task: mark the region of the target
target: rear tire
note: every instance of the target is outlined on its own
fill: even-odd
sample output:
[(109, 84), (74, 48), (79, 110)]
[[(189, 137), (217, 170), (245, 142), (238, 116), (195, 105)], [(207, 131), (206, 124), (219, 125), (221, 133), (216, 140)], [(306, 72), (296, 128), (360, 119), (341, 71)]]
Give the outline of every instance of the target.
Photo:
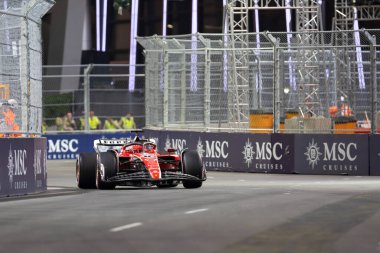
[[(192, 176), (199, 178), (200, 180), (203, 179), (203, 165), (200, 157), (197, 151), (189, 150), (187, 150), (183, 152), (182, 157), (182, 164), (183, 172)], [(182, 185), (186, 188), (198, 188), (202, 186), (202, 181), (192, 180), (184, 180)]]
[(76, 166), (76, 170), (77, 186), (82, 189), (92, 189), (96, 188), (95, 176), (97, 164), (97, 154), (93, 152), (91, 153), (80, 153), (79, 157), (77, 159)]
[(102, 180), (101, 178), (100, 167), (102, 163), (104, 167), (104, 176), (105, 180), (114, 176), (116, 176), (117, 170), (117, 160), (115, 154), (112, 152), (104, 152), (99, 154), (100, 156), (98, 167), (96, 171), (96, 188), (101, 189), (114, 189), (116, 185), (115, 183), (107, 182)]

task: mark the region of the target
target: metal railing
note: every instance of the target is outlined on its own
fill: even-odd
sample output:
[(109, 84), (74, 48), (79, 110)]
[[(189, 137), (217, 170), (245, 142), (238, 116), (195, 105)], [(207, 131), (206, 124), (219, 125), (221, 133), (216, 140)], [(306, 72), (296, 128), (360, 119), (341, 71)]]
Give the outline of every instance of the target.
[[(133, 115), (137, 128), (142, 128), (145, 124), (144, 97), (144, 65), (136, 65), (135, 84), (136, 88), (132, 91), (128, 88), (130, 74), (128, 73), (129, 69), (129, 65), (121, 64), (91, 64), (88, 65), (43, 66), (43, 119), (45, 131), (50, 132), (63, 131), (60, 121), (66, 116), (68, 112), (72, 113), (75, 124), (74, 131), (94, 131), (104, 129), (106, 120), (118, 121), (129, 112)], [(91, 111), (100, 119), (101, 125), (95, 130), (90, 127), (88, 119)], [(116, 125), (114, 131), (118, 131), (119, 127)], [(119, 130), (122, 131), (122, 125)]]
[[(203, 34), (161, 37), (157, 36), (138, 38), (139, 43), (145, 48), (146, 76), (146, 115), (146, 126), (154, 128), (175, 129), (190, 129), (206, 131), (245, 131), (256, 132), (303, 133), (317, 132), (322, 133), (376, 133), (376, 129), (380, 127), (378, 114), (380, 110), (377, 100), (379, 90), (380, 76), (377, 70), (380, 64), (379, 52), (380, 30), (357, 30), (359, 31), (316, 32), (318, 40), (312, 45), (304, 45), (298, 38), (302, 34), (273, 32), (257, 33), (247, 33), (248, 47), (241, 47), (238, 41), (234, 43), (235, 48), (229, 48), (227, 41), (231, 36), (220, 34)], [(238, 71), (239, 65), (233, 63), (240, 56), (247, 58), (248, 87), (234, 87), (232, 80)], [(248, 97), (246, 105), (236, 105), (242, 96)], [(343, 33), (349, 44), (340, 44)], [(232, 118), (230, 112), (236, 113)]]

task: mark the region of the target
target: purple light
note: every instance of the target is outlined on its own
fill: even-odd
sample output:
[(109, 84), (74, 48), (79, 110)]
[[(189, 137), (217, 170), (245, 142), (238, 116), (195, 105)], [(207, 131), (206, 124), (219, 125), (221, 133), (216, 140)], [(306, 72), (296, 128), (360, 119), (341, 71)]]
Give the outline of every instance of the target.
[(197, 46), (197, 35), (196, 35), (198, 31), (198, 21), (197, 17), (198, 11), (198, 0), (193, 0), (192, 3), (192, 48), (193, 52), (191, 56), (191, 85), (190, 87), (192, 91), (196, 91), (197, 89), (197, 52), (196, 54)]
[[(288, 51), (290, 55), (291, 42), (292, 36), (291, 31), (292, 31), (291, 27), (291, 23), (292, 19), (291, 10), (287, 8), (286, 11), (286, 25), (287, 35)], [(294, 70), (294, 68), (291, 55), (290, 57), (289, 55), (289, 77), (290, 87), (294, 89), (292, 90), (296, 90), (296, 80)], [(286, 0), (286, 7), (290, 7), (290, 0)]]
[(100, 40), (101, 35), (100, 32), (100, 0), (96, 0), (96, 50), (99, 51), (100, 51), (101, 48), (100, 43), (101, 43)]
[(102, 51), (105, 52), (106, 50), (106, 38), (107, 22), (107, 14), (108, 4), (108, 0), (104, 0), (103, 5), (103, 23), (102, 40)]
[(163, 0), (163, 19), (162, 34), (165, 37), (167, 34), (167, 0)]
[(133, 2), (132, 0), (131, 20), (130, 47), (130, 51), (129, 72), (129, 90), (130, 92), (134, 91), (135, 87), (135, 83), (136, 63), (136, 46), (137, 48), (136, 41), (138, 22), (138, 12), (139, 0), (135, 0)]
[(364, 70), (362, 56), (361, 44), (360, 40), (359, 27), (357, 16), (357, 10), (355, 6), (354, 9), (354, 37), (356, 49), (357, 65), (358, 70), (359, 86), (360, 89), (365, 89), (366, 84), (365, 86)]
[[(259, 10), (257, 9), (254, 10), (255, 14), (255, 23), (256, 39), (256, 43), (257, 53), (259, 56), (259, 50), (261, 46), (260, 41), (260, 36), (259, 31), (260, 33), (259, 24)], [(262, 81), (261, 77), (257, 71), (256, 76), (256, 89), (258, 90), (262, 90)], [(255, 7), (258, 7), (258, 1), (260, 0), (255, 0)]]
[[(228, 87), (228, 56), (226, 51), (224, 49), (223, 56), (223, 87), (225, 92), (227, 91)], [(227, 17), (225, 17), (224, 20), (224, 29), (223, 44), (224, 48), (227, 48), (227, 43), (228, 43), (227, 39), (228, 23)], [(227, 0), (223, 0), (223, 9), (226, 10)]]

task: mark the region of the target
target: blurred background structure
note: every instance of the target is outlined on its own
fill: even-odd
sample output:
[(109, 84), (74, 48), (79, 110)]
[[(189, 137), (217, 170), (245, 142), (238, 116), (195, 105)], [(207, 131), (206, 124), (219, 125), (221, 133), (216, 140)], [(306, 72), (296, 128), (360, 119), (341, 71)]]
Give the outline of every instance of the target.
[[(138, 127), (193, 127), (204, 129), (264, 129), (271, 132), (303, 132), (314, 131), (316, 127), (322, 132), (334, 132), (334, 126), (354, 124), (367, 131), (370, 123), (373, 133), (376, 128), (378, 68), (379, 15), (380, 1), (338, 0), (333, 1), (313, 0), (304, 1), (246, 0), (164, 0), (160, 1), (132, 0), (129, 7), (127, 1), (97, 0), (61, 0), (43, 19), (44, 57), (44, 118), (49, 130), (55, 130), (55, 119), (68, 111), (72, 111), (77, 122), (92, 110), (104, 121), (108, 117), (119, 118), (128, 112), (132, 112)], [(264, 122), (257, 122), (264, 116), (269, 118)], [(134, 35), (139, 37), (140, 44), (134, 40)], [(115, 6), (124, 4), (125, 10)]]
[(42, 74), (41, 70), (42, 62), (41, 23), (42, 16), (50, 9), (54, 2), (49, 0), (14, 0), (10, 1), (6, 0), (1, 0), (0, 3), (0, 132), (0, 136), (24, 136), (40, 134), (42, 125)]

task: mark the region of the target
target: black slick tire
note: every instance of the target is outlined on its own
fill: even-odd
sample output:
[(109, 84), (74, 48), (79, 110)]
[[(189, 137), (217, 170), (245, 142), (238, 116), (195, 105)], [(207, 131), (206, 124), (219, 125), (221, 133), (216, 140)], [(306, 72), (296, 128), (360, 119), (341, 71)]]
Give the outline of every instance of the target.
[(80, 153), (79, 157), (77, 158), (76, 165), (76, 170), (77, 186), (82, 189), (92, 189), (96, 188), (95, 176), (97, 164), (97, 154), (94, 152), (90, 153)]
[(102, 163), (104, 167), (104, 177), (106, 180), (116, 175), (117, 171), (117, 160), (116, 155), (112, 152), (104, 152), (99, 154), (100, 158), (96, 172), (96, 188), (103, 190), (105, 190), (114, 189), (116, 185), (114, 184), (116, 183), (106, 182), (101, 179), (100, 167)]
[[(202, 179), (203, 171), (203, 165), (200, 157), (197, 151), (191, 150), (185, 150), (182, 154), (182, 164), (183, 172), (192, 176)], [(182, 185), (186, 188), (198, 188), (202, 186), (202, 181), (194, 180), (184, 180)]]

